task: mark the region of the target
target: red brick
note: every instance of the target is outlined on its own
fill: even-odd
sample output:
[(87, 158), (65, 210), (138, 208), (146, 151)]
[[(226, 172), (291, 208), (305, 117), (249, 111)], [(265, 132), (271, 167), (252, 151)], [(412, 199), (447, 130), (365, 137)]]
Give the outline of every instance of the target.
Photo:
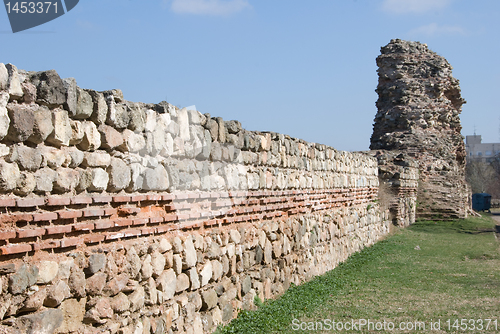
[(29, 222), (33, 220), (33, 216), (32, 214), (22, 213), (18, 213), (11, 215), (12, 219), (12, 221), (17, 222)]
[(162, 233), (178, 229), (178, 226), (176, 225), (171, 224), (167, 225), (159, 226), (156, 228), (157, 233)]
[(39, 229), (18, 230), (17, 232), (18, 234), (18, 238), (26, 238), (40, 236), (45, 234), (45, 229), (43, 229), (39, 228)]
[(177, 220), (186, 220), (190, 218), (190, 214), (186, 213), (182, 214), (177, 214)]
[(221, 194), (218, 192), (212, 192), (210, 196), (212, 198), (217, 198), (221, 197)]
[(213, 220), (208, 220), (204, 222), (204, 225), (207, 226), (211, 226), (218, 225), (219, 223), (217, 219), (211, 219)]
[(16, 200), (14, 199), (8, 198), (4, 198), (6, 199), (0, 199), (0, 207), (12, 207), (16, 206)]
[(149, 223), (160, 223), (164, 221), (164, 217), (150, 217), (149, 219)]
[(150, 201), (158, 201), (162, 200), (162, 198), (163, 196), (159, 194), (148, 194), (147, 196), (147, 200)]
[(133, 225), (133, 221), (130, 219), (116, 219), (118, 220), (114, 220), (113, 223), (115, 227), (122, 226), (128, 226)]
[(66, 238), (61, 240), (61, 246), (62, 248), (74, 246), (83, 245), (84, 243), (84, 242), (83, 238), (79, 237), (75, 237), (73, 238)]
[(103, 216), (104, 214), (104, 210), (102, 209), (84, 209), (86, 210), (82, 210), (84, 218), (85, 217), (96, 217)]
[(200, 218), (201, 216), (202, 215), (198, 212), (194, 212), (189, 214), (189, 218), (192, 219)]
[(105, 238), (107, 239), (105, 240), (112, 240), (119, 239), (125, 237), (125, 234), (121, 232), (111, 232), (113, 233), (108, 233)]
[(148, 223), (149, 221), (149, 219), (147, 218), (141, 218), (137, 219), (133, 219), (133, 225), (143, 225)]
[(41, 206), (45, 205), (45, 199), (43, 198), (33, 198), (29, 199), (17, 199), (16, 202), (17, 206), (20, 207), (32, 207)]
[(90, 235), (85, 235), (83, 238), (85, 243), (94, 243), (101, 242), (105, 240), (105, 235), (101, 234), (88, 234)]
[(61, 225), (59, 226), (50, 226), (46, 227), (47, 233), (48, 234), (55, 234), (68, 233), (72, 231), (72, 225)]
[(58, 218), (58, 214), (55, 212), (46, 212), (44, 213), (37, 213), (33, 214), (33, 221), (37, 222), (38, 221), (46, 221), (57, 220)]
[(32, 246), (28, 244), (10, 244), (0, 247), (1, 256), (2, 255), (6, 255), (22, 253), (28, 252), (32, 250)]
[(164, 220), (165, 222), (170, 221), (174, 221), (178, 220), (177, 214), (167, 214), (164, 218)]
[(113, 202), (116, 203), (127, 202), (131, 201), (131, 196), (121, 195), (119, 196), (113, 196)]
[(124, 233), (125, 237), (127, 237), (140, 236), (142, 233), (140, 229), (130, 229), (122, 231)]
[(77, 224), (73, 224), (72, 227), (74, 231), (85, 231), (89, 230), (89, 231), (94, 229), (94, 223), (79, 223)]
[(3, 232), (0, 232), (0, 240), (7, 240), (13, 238), (15, 238), (17, 234), (15, 231), (7, 231)]
[(48, 249), (59, 248), (61, 244), (61, 241), (59, 240), (47, 240), (45, 241), (33, 244), (33, 250), (37, 251), (38, 250)]
[(188, 194), (184, 193), (176, 193), (175, 196), (176, 199), (179, 200), (184, 200), (188, 199)]
[(146, 201), (147, 199), (147, 195), (134, 195), (132, 196), (131, 197), (131, 201), (134, 202)]
[(200, 198), (200, 194), (196, 192), (192, 192), (194, 193), (189, 193), (188, 196), (189, 199), (195, 199)]
[(64, 198), (60, 197), (48, 197), (47, 200), (47, 205), (52, 206), (61, 206), (68, 205), (71, 203), (71, 199), (67, 197)]
[(59, 218), (62, 219), (70, 219), (75, 218), (82, 217), (83, 213), (81, 210), (70, 210), (66, 211), (59, 211), (58, 214)]
[(91, 204), (93, 200), (92, 197), (84, 196), (77, 196), (79, 197), (75, 197), (71, 198), (71, 204), (75, 205), (86, 204)]
[(156, 233), (156, 227), (145, 227), (141, 229), (142, 234), (145, 235), (152, 234)]
[(95, 229), (107, 229), (115, 226), (113, 221), (109, 220), (101, 220), (96, 222), (95, 223)]
[(95, 203), (108, 203), (112, 202), (112, 196), (97, 196), (92, 198), (94, 204)]
[(163, 194), (162, 196), (162, 200), (165, 201), (171, 201), (175, 199), (175, 196), (172, 194)]
[(105, 208), (104, 211), (104, 216), (109, 216), (117, 214), (117, 209), (115, 208)]
[(119, 215), (135, 215), (141, 212), (141, 209), (137, 207), (121, 207), (123, 208), (118, 208), (118, 210), (117, 210)]

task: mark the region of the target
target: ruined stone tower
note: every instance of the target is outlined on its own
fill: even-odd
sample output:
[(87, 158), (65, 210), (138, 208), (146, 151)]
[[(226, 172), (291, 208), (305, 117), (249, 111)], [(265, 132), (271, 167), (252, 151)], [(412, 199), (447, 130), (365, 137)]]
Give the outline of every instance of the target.
[(462, 106), (465, 102), (460, 93), (459, 81), (452, 76), (452, 68), (448, 61), (427, 48), (426, 44), (395, 39), (381, 49), (381, 54), (377, 59), (379, 80), (377, 90), (379, 97), (376, 104), (378, 111), (376, 115), (370, 148), (374, 150), (384, 150), (399, 151), (417, 159), (419, 166), (419, 175), (417, 217), (426, 218), (440, 217), (444, 218), (463, 217), (467, 216), (468, 200), (468, 192), (465, 180), (465, 149), (459, 116)]

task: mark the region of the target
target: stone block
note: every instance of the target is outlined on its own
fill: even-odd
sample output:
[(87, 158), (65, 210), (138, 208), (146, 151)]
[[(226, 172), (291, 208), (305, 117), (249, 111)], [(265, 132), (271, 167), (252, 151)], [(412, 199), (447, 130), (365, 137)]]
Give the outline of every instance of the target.
[(113, 127), (103, 124), (101, 124), (98, 129), (99, 132), (101, 136), (101, 146), (104, 148), (109, 149), (113, 149), (123, 144), (123, 135), (115, 129)]
[(157, 285), (158, 289), (162, 291), (164, 300), (166, 301), (172, 299), (176, 291), (177, 281), (177, 276), (173, 269), (168, 269), (161, 273), (160, 275), (156, 280)]
[(99, 167), (106, 168), (110, 165), (112, 160), (111, 156), (107, 153), (103, 151), (99, 151), (95, 152), (86, 152), (84, 153), (84, 157), (82, 162), (82, 166), (87, 167)]
[(123, 129), (127, 128), (130, 120), (128, 110), (125, 104), (117, 104), (112, 96), (108, 95), (106, 98), (108, 109), (106, 124), (114, 127), (118, 129)]
[(35, 115), (34, 111), (39, 108), (35, 105), (27, 105), (23, 104), (9, 103), (7, 105), (8, 117), (10, 121), (10, 126), (6, 135), (6, 139), (16, 142), (22, 142), (27, 140), (33, 133), (34, 128), (35, 124)]
[(8, 192), (14, 190), (17, 186), (18, 181), (20, 177), (20, 171), (18, 165), (15, 163), (8, 163), (3, 160), (0, 160), (0, 191)]
[(33, 192), (35, 189), (36, 185), (36, 181), (34, 175), (28, 172), (21, 172), (20, 177), (18, 180), (17, 186), (15, 190), (14, 191), (15, 194), (21, 196), (26, 196)]
[(147, 254), (142, 261), (141, 272), (143, 279), (147, 279), (151, 277), (152, 277), (153, 272), (153, 268), (151, 262), (151, 255), (149, 254)]
[(128, 187), (131, 181), (131, 171), (129, 167), (120, 159), (112, 158), (109, 166), (107, 169), (109, 176), (108, 191), (117, 192)]
[(96, 296), (101, 295), (104, 288), (106, 284), (106, 280), (107, 276), (104, 272), (99, 272), (95, 274), (86, 279), (86, 290), (88, 294), (92, 296)]
[(68, 146), (73, 134), (73, 131), (71, 127), (70, 119), (66, 110), (60, 109), (56, 109), (52, 111), (52, 121), (54, 128), (53, 132), (47, 137), (47, 142), (54, 145), (58, 147), (63, 146)]
[(218, 302), (218, 296), (214, 288), (202, 292), (202, 295), (201, 293), (203, 303), (202, 310), (210, 310), (217, 306)]
[(40, 284), (47, 284), (52, 282), (56, 277), (58, 273), (59, 267), (58, 263), (54, 261), (41, 261), (37, 266), (39, 270), (39, 274), (37, 278), (37, 283)]
[(128, 126), (128, 130), (129, 129), (137, 133), (141, 133), (145, 130), (145, 125), (146, 117), (144, 109), (141, 104), (127, 101), (126, 104), (127, 106), (130, 119)]
[(82, 326), (85, 310), (86, 298), (82, 298), (79, 300), (71, 298), (72, 299), (67, 299), (62, 302), (59, 308), (62, 312), (63, 316), (63, 320), (61, 325), (56, 329), (60, 333), (69, 333), (78, 331)]
[(165, 257), (160, 253), (156, 251), (151, 254), (151, 262), (153, 275), (154, 277), (158, 277), (163, 271), (165, 269), (166, 261)]
[(80, 149), (86, 151), (93, 151), (98, 149), (101, 145), (101, 135), (98, 130), (94, 122), (90, 121), (85, 121), (81, 123), (84, 134), (81, 142), (76, 146)]
[(189, 275), (190, 286), (192, 291), (200, 288), (200, 280), (198, 274), (198, 270), (197, 272), (196, 267), (191, 267), (187, 272), (188, 277)]
[(93, 254), (89, 256), (88, 261), (89, 265), (88, 266), (88, 270), (90, 274), (94, 274), (96, 273), (105, 267), (106, 263), (106, 257), (105, 255), (101, 253), (96, 253), (98, 254)]
[(37, 103), (45, 105), (51, 108), (62, 106), (66, 101), (66, 89), (64, 83), (55, 70), (50, 70), (48, 71), (38, 72), (31, 76), (31, 81), (37, 88)]
[(91, 120), (98, 125), (104, 124), (106, 122), (108, 111), (108, 106), (103, 94), (99, 92), (92, 90), (85, 90), (90, 94), (92, 98), (93, 106), (93, 111), (90, 120)]
[(39, 149), (33, 148), (21, 144), (17, 144), (12, 146), (10, 154), (8, 157), (10, 162), (16, 162), (21, 170), (35, 171), (39, 169), (41, 165), (42, 161), (42, 155)]
[(77, 171), (70, 168), (65, 168), (61, 167), (56, 170), (57, 175), (53, 184), (53, 190), (59, 193), (71, 192), (76, 188), (79, 182), (80, 173)]
[(143, 174), (143, 182), (142, 189), (146, 190), (159, 191), (164, 191), (168, 189), (169, 185), (169, 176), (166, 170), (162, 165), (159, 165), (155, 168), (147, 168)]
[(35, 144), (39, 144), (43, 143), (54, 130), (54, 127), (52, 121), (52, 111), (45, 106), (41, 106), (34, 109), (34, 118), (33, 133), (29, 136), (27, 140)]
[(34, 175), (36, 184), (35, 191), (43, 193), (47, 192), (51, 192), (53, 189), (53, 183), (55, 180), (57, 176), (57, 172), (50, 168), (46, 167), (40, 169), (36, 171)]
[(9, 75), (7, 69), (3, 63), (0, 63), (0, 90), (6, 90), (8, 89), (8, 85)]
[(130, 152), (135, 153), (141, 151), (146, 145), (145, 137), (140, 133), (136, 133), (128, 129), (127, 129), (122, 132), (123, 139), (123, 144), (119, 146), (118, 145), (118, 150), (122, 151), (123, 152)]
[(136, 290), (127, 297), (129, 297), (130, 305), (130, 312), (136, 312), (144, 307), (145, 301), (145, 291), (143, 287), (139, 286)]
[(85, 297), (86, 293), (86, 282), (85, 275), (83, 271), (79, 269), (76, 269), (72, 271), (68, 280), (68, 285), (72, 294), (76, 297), (80, 298)]
[(60, 150), (49, 146), (38, 146), (35, 150), (39, 151), (41, 155), (42, 159), (42, 166), (47, 166), (53, 168), (58, 168), (64, 165), (69, 156)]
[[(126, 273), (122, 273), (112, 278), (107, 284), (104, 289), (104, 293), (107, 295), (113, 296), (117, 294), (125, 289), (130, 278), (128, 274)], [(108, 259), (108, 263), (109, 265), (109, 261)]]
[(10, 123), (10, 119), (8, 113), (8, 111), (6, 107), (8, 103), (9, 95), (5, 92), (0, 91), (0, 140), (4, 138), (7, 134), (9, 129)]
[(75, 78), (64, 78), (66, 79), (62, 79), (66, 97), (63, 105), (64, 107), (68, 112), (71, 117), (74, 117), (77, 111), (77, 88), (78, 90), (77, 84)]
[(183, 269), (187, 269), (195, 266), (197, 262), (197, 256), (195, 248), (191, 238), (189, 236), (185, 241), (183, 245), (182, 258), (183, 256), (183, 264), (182, 262)]
[(84, 136), (84, 132), (83, 129), (82, 124), (80, 121), (70, 120), (70, 124), (72, 129), (72, 134), (71, 138), (69, 142), (70, 145), (75, 145), (79, 144), (82, 140)]
[(54, 333), (58, 329), (59, 329), (64, 319), (63, 312), (59, 309), (48, 309), (43, 311), (31, 314), (21, 316), (15, 320), (16, 326), (20, 331), (22, 333), (32, 334), (39, 333)]
[(190, 280), (188, 276), (184, 273), (179, 274), (177, 277), (176, 292), (181, 292), (187, 290), (190, 286)]
[(119, 292), (115, 297), (111, 298), (110, 303), (111, 307), (115, 313), (123, 313), (130, 310), (130, 301), (128, 297), (122, 292)]
[(189, 128), (189, 119), (188, 112), (186, 108), (182, 108), (178, 113), (177, 118), (177, 122), (179, 126), (180, 136), (184, 141), (190, 141), (191, 138)]
[(44, 302), (44, 306), (50, 307), (54, 308), (61, 304), (64, 299), (69, 298), (71, 294), (69, 286), (63, 281), (59, 280), (50, 287), (48, 289), (46, 298)]
[(75, 114), (73, 116), (74, 119), (87, 119), (92, 115), (93, 111), (93, 103), (92, 96), (85, 90), (78, 87), (77, 88), (77, 102)]
[(5, 66), (7, 70), (8, 74), (8, 92), (11, 97), (11, 99), (19, 99), (23, 97), (23, 92), (21, 84), (21, 81), (19, 77), (18, 70), (16, 66), (11, 64), (6, 64)]
[(213, 275), (212, 261), (208, 261), (203, 267), (201, 271), (200, 270), (201, 286), (203, 287), (207, 285), (211, 279)]
[(17, 270), (16, 273), (9, 276), (9, 289), (10, 293), (14, 294), (19, 294), (25, 291), (27, 288), (36, 283), (38, 275), (38, 268), (35, 266), (27, 266), (26, 264), (22, 264)]

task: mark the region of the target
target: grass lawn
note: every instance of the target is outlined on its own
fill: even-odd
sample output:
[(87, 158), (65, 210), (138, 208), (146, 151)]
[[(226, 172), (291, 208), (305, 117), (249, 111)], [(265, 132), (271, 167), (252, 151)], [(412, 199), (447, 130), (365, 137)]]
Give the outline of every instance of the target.
[[(300, 286), (293, 286), (279, 299), (260, 303), (257, 311), (242, 311), (239, 317), (223, 328), (219, 328), (218, 333), (294, 333), (321, 332), (364, 333), (372, 332), (425, 333), (500, 333), (500, 244), (493, 233), (495, 222), (488, 216), (446, 222), (418, 222), (406, 229), (397, 229), (393, 235), (353, 256), (333, 270)], [(336, 322), (348, 323), (349, 330), (333, 330), (330, 326), (341, 326)], [(368, 321), (372, 321), (371, 330), (367, 329)], [(358, 325), (351, 330), (352, 323)]]

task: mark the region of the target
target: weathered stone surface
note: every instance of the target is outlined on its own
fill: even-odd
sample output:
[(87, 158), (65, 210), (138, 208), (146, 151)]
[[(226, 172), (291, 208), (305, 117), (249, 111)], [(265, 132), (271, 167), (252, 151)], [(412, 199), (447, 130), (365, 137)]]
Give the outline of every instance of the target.
[(79, 190), (82, 191), (86, 190), (93, 192), (93, 191), (100, 192), (106, 190), (109, 180), (109, 175), (104, 169), (100, 168), (88, 168), (90, 169), (83, 170), (80, 176)]
[(28, 297), (24, 302), (22, 308), (19, 310), (22, 312), (33, 312), (38, 310), (42, 307), (47, 295), (47, 290), (44, 286), (42, 288), (30, 295)]
[(75, 332), (81, 328), (85, 312), (86, 298), (79, 299), (81, 300), (73, 299), (67, 299), (62, 302), (59, 308), (63, 314), (63, 320), (61, 325), (57, 328), (58, 332), (63, 333)]
[(200, 288), (200, 280), (198, 274), (198, 270), (197, 272), (196, 267), (191, 267), (187, 272), (187, 273), (189, 277), (191, 290), (195, 290)]
[(108, 191), (112, 191), (114, 192), (119, 191), (128, 187), (130, 183), (131, 179), (131, 172), (129, 167), (120, 159), (112, 158), (109, 166), (107, 169), (109, 176)]
[(53, 168), (57, 168), (62, 167), (65, 163), (68, 157), (66, 154), (57, 149), (53, 147), (47, 146), (38, 146), (35, 150), (41, 154), (42, 160), (42, 166), (47, 166)]
[(56, 170), (57, 175), (53, 184), (53, 191), (60, 193), (70, 192), (78, 186), (79, 182), (80, 173), (74, 169), (61, 167)]
[(39, 144), (44, 142), (53, 131), (54, 127), (52, 121), (52, 112), (45, 106), (41, 106), (34, 110), (34, 118), (33, 133), (27, 140), (35, 144)]
[(76, 111), (74, 115), (73, 114), (73, 118), (78, 119), (85, 119), (89, 118), (92, 114), (93, 110), (93, 101), (91, 95), (86, 91), (78, 87), (77, 88), (77, 102)]
[(106, 122), (108, 111), (108, 107), (105, 99), (103, 94), (99, 92), (92, 90), (87, 90), (87, 92), (91, 95), (93, 103), (93, 111), (91, 116), (90, 119), (98, 125), (104, 124)]
[(9, 158), (9, 162), (16, 162), (21, 170), (35, 171), (39, 169), (42, 162), (42, 155), (40, 150), (19, 144), (12, 146), (11, 151)]
[(203, 287), (208, 284), (213, 275), (212, 262), (210, 261), (208, 261), (203, 267), (201, 271), (200, 272), (201, 282), (201, 286)]
[(109, 149), (113, 149), (123, 144), (123, 135), (115, 129), (113, 127), (103, 124), (99, 126), (98, 130), (101, 136), (101, 146), (104, 148)]
[(65, 88), (65, 92), (66, 98), (65, 97), (64, 107), (69, 113), (72, 117), (76, 115), (77, 109), (77, 84), (75, 78), (64, 78), (66, 79), (62, 79), (64, 88)]
[(46, 298), (43, 304), (48, 307), (56, 307), (61, 304), (64, 299), (69, 298), (71, 294), (69, 286), (63, 281), (59, 280), (52, 285), (48, 289)]
[(4, 90), (8, 89), (8, 85), (9, 75), (7, 69), (3, 63), (0, 63), (0, 90)]
[(127, 129), (122, 132), (123, 138), (123, 144), (118, 147), (118, 149), (124, 152), (131, 152), (133, 153), (138, 152), (143, 149), (146, 145), (146, 142), (144, 136), (140, 133), (136, 133), (128, 129)]
[(126, 103), (130, 119), (128, 126), (128, 130), (129, 129), (137, 133), (140, 133), (144, 131), (145, 127), (146, 116), (145, 113), (144, 108), (139, 103), (127, 102)]
[(0, 140), (4, 138), (7, 134), (9, 129), (10, 123), (10, 117), (9, 119), (8, 111), (6, 107), (8, 103), (9, 95), (5, 92), (0, 91)]
[(45, 105), (51, 108), (63, 105), (66, 100), (66, 91), (64, 83), (55, 70), (50, 70), (48, 71), (38, 72), (31, 77), (31, 81), (37, 88), (37, 103)]
[(39, 274), (37, 279), (37, 283), (40, 284), (44, 284), (51, 283), (53, 279), (57, 276), (59, 270), (59, 266), (57, 262), (53, 261), (41, 261), (37, 266), (39, 270)]
[(131, 247), (127, 249), (127, 251), (126, 258), (128, 262), (128, 267), (131, 278), (134, 278), (139, 274), (141, 266), (141, 260), (134, 247)]
[(40, 312), (22, 316), (16, 320), (16, 327), (20, 329), (22, 333), (31, 334), (51, 334), (55, 332), (61, 325), (64, 319), (63, 312), (59, 309), (48, 309)]
[[(450, 218), (462, 218), (467, 215), (468, 203), (468, 192), (465, 180), (465, 147), (461, 133), (460, 115), (462, 105), (466, 102), (461, 96), (459, 82), (452, 75), (452, 67), (444, 58), (429, 50), (427, 45), (416, 42), (411, 42), (395, 39), (381, 49), (381, 54), (377, 59), (379, 82), (377, 89), (379, 96), (370, 148), (374, 150), (411, 150), (419, 162), (420, 178), (418, 189), (418, 201), (423, 204), (417, 207), (417, 214), (422, 217), (437, 215)], [(444, 163), (449, 166), (447, 171), (436, 171), (431, 167)]]
[(190, 286), (190, 282), (189, 278), (185, 273), (181, 273), (181, 274), (177, 276), (176, 292), (181, 292), (187, 290)]
[(152, 272), (155, 277), (159, 276), (163, 271), (165, 267), (166, 261), (165, 257), (163, 255), (158, 252), (153, 252), (151, 256)]
[(81, 123), (82, 125), (82, 129), (84, 134), (81, 142), (77, 145), (79, 149), (86, 151), (93, 151), (98, 149), (101, 145), (101, 135), (98, 130), (95, 123), (90, 121), (85, 121)]
[(28, 267), (27, 265), (23, 264), (16, 272), (16, 273), (9, 276), (9, 291), (13, 294), (18, 294), (23, 292), (30, 286), (36, 283), (38, 275), (38, 269), (36, 266), (32, 266)]
[(94, 295), (101, 295), (102, 291), (104, 288), (106, 283), (106, 279), (107, 275), (103, 272), (99, 272), (95, 274), (86, 279), (86, 289), (87, 293), (93, 296)]
[(109, 281), (104, 289), (104, 292), (108, 295), (113, 296), (124, 290), (129, 280), (129, 275), (126, 273), (121, 273)]
[(118, 129), (123, 129), (127, 128), (130, 120), (129, 114), (126, 105), (122, 104), (117, 104), (112, 96), (108, 95), (106, 98), (108, 108), (108, 112), (106, 122), (106, 124), (110, 125)]
[(82, 123), (79, 121), (70, 120), (70, 122), (72, 130), (72, 134), (71, 138), (69, 142), (70, 145), (76, 145), (80, 143), (82, 141), (84, 134)]
[(60, 109), (56, 109), (52, 111), (52, 121), (54, 128), (53, 132), (47, 137), (47, 142), (52, 144), (58, 147), (63, 146), (68, 146), (73, 134), (73, 131), (71, 127), (70, 119), (66, 110)]
[(101, 253), (96, 253), (98, 254), (94, 254), (90, 255), (88, 259), (89, 263), (88, 270), (91, 274), (95, 274), (96, 273), (105, 267), (106, 263), (106, 257), (105, 255)]
[(32, 193), (34, 190), (36, 186), (36, 182), (35, 177), (32, 173), (26, 172), (22, 171), (24, 172), (21, 172), (20, 177), (18, 180), (16, 189), (14, 191), (15, 194), (21, 196), (26, 196)]
[(82, 166), (89, 167), (100, 167), (105, 168), (109, 166), (110, 166), (112, 158), (109, 154), (103, 151), (98, 151), (96, 152), (85, 152), (84, 155), (82, 162)]
[(177, 281), (177, 277), (173, 269), (168, 269), (163, 272), (156, 280), (158, 289), (162, 291), (163, 295), (163, 299), (166, 300), (172, 299), (176, 291)]
[(145, 291), (143, 287), (139, 286), (133, 293), (129, 295), (130, 305), (130, 310), (131, 312), (135, 312), (143, 308), (145, 301)]
[(23, 96), (23, 92), (21, 84), (19, 77), (18, 70), (16, 66), (11, 64), (6, 64), (5, 66), (8, 72), (8, 92), (11, 97), (11, 99), (19, 99)]
[(10, 103), (7, 104), (8, 116), (10, 123), (6, 137), (6, 139), (16, 142), (22, 142), (27, 140), (33, 133), (34, 128), (35, 124), (35, 115), (34, 111), (39, 108), (35, 105), (30, 105)]
[(143, 174), (143, 182), (142, 189), (147, 190), (160, 191), (164, 191), (168, 189), (169, 185), (169, 178), (168, 174), (166, 170), (162, 165), (159, 165), (155, 168), (147, 168)]
[(86, 284), (85, 275), (83, 271), (81, 270), (75, 270), (73, 271), (72, 271), (68, 280), (68, 285), (72, 294), (76, 297), (80, 298), (85, 296), (86, 288)]
[(215, 290), (213, 289), (209, 289), (209, 290), (202, 292), (203, 308), (203, 310), (209, 310), (217, 306), (218, 300), (218, 296)]
[[(34, 175), (36, 184), (35, 191), (44, 193), (45, 192), (51, 192), (53, 189), (53, 183), (56, 179), (58, 174), (57, 173), (57, 172), (50, 168), (46, 167), (36, 171)], [(0, 170), (1, 172), (1, 167)]]
[(21, 85), (23, 92), (23, 96), (22, 101), (27, 104), (35, 103), (36, 99), (36, 88), (32, 83), (28, 82), (22, 82)]
[(187, 269), (195, 266), (197, 262), (197, 256), (195, 248), (191, 238), (186, 238), (185, 242), (184, 240), (182, 255), (183, 257), (183, 261), (182, 263), (183, 269)]

